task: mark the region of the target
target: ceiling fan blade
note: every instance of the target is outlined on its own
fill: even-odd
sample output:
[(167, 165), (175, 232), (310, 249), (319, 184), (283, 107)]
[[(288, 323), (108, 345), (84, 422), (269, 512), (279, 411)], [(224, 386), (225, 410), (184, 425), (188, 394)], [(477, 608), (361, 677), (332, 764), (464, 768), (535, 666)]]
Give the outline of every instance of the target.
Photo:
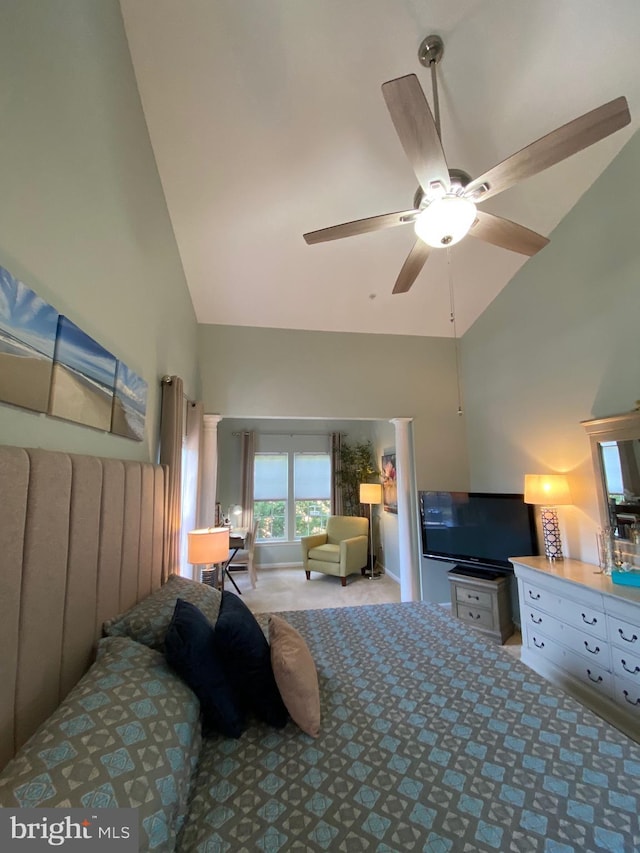
[(509, 220), (501, 218), (483, 211), (476, 211), (477, 218), (470, 230), (469, 234), (499, 247), (530, 256), (534, 255), (549, 243), (549, 239), (527, 228)]
[[(476, 201), (482, 202), (519, 182), (540, 172), (597, 142), (625, 126), (630, 122), (630, 115), (626, 98), (621, 96), (579, 117), (546, 135), (519, 151), (468, 184), (463, 195), (472, 197), (477, 193)], [(486, 190), (478, 193), (484, 185)]]
[(303, 236), (308, 245), (353, 236), (413, 222), (418, 212), (414, 210), (406, 210), (353, 221), (307, 233)]
[(430, 247), (420, 239), (418, 239), (406, 259), (394, 286), (392, 293), (395, 294), (408, 292), (424, 265), (430, 253)]
[(416, 75), (411, 74), (387, 82), (382, 85), (382, 92), (396, 130), (408, 159), (423, 190), (427, 192), (431, 183), (440, 182), (448, 191), (450, 182), (448, 168), (436, 125), (427, 101)]

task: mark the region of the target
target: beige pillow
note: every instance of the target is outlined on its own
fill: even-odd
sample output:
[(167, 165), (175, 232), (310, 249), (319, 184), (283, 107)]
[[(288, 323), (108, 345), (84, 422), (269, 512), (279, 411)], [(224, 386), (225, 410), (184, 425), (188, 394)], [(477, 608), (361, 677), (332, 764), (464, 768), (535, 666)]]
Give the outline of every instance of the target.
[(313, 737), (318, 737), (320, 730), (320, 702), (318, 678), (314, 662), (306, 642), (296, 629), (279, 616), (271, 615), (269, 619), (269, 639), (272, 669), (283, 701), (293, 721), (306, 733)]

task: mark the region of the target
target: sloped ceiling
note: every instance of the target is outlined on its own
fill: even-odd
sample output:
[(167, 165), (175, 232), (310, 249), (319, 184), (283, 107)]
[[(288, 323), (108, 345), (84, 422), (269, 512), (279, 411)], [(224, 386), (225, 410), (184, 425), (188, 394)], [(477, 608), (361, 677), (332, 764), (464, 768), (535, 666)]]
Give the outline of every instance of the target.
[[(457, 333), (461, 335), (487, 307), (527, 259), (468, 237), (450, 251), (434, 251), (409, 293), (391, 296), (394, 280), (415, 239), (411, 225), (312, 246), (304, 243), (302, 233), (348, 221), (411, 207), (417, 183), (394, 130), (380, 90), (382, 82), (415, 72), (432, 103), (430, 72), (419, 63), (416, 52), (426, 34), (441, 35), (446, 51), (438, 69), (443, 144), (449, 166), (476, 176), (549, 131), (619, 95), (628, 97), (632, 125), (556, 166), (486, 202), (483, 208), (548, 236), (636, 130), (640, 113), (638, 46), (640, 2), (631, 0), (251, 0), (121, 0), (124, 22), (153, 149), (198, 320), (203, 323), (415, 335), (451, 336), (449, 281), (454, 285)], [(629, 179), (629, 192), (637, 191), (638, 175)]]

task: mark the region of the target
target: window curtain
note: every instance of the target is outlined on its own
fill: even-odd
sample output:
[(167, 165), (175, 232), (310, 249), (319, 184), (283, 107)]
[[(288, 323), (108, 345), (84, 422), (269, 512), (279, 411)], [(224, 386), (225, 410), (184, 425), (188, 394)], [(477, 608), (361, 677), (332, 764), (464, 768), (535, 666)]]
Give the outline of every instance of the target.
[(241, 433), (241, 504), (243, 509), (242, 526), (251, 531), (253, 526), (254, 481), (255, 432), (251, 431), (246, 431)]
[(182, 488), (181, 493), (182, 503), (181, 514), (180, 555), (180, 574), (194, 577), (195, 568), (188, 563), (188, 532), (198, 526), (197, 520), (200, 514), (200, 502), (202, 475), (202, 456), (204, 407), (202, 402), (189, 402), (186, 407), (186, 428), (183, 446), (182, 461)]
[(162, 380), (162, 391), (159, 462), (168, 467), (165, 506), (165, 534), (163, 572), (163, 582), (171, 573), (179, 573), (180, 565), (181, 494), (182, 472), (182, 447), (184, 427), (183, 396), (183, 380), (176, 376), (165, 376)]
[(341, 460), (342, 438), (341, 432), (330, 433), (331, 478), (331, 515), (342, 515), (344, 511), (343, 497), (341, 483)]

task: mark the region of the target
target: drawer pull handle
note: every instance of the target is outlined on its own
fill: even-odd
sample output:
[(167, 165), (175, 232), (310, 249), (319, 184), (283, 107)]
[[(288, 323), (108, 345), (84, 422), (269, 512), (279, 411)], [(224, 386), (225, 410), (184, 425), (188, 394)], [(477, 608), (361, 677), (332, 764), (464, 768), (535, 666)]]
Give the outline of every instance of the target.
[(621, 658), (621, 661), (623, 669), (629, 673), (634, 675), (640, 672), (640, 667), (636, 666), (632, 669), (628, 667), (625, 660)]
[(540, 641), (539, 643), (535, 637), (533, 639), (533, 644), (538, 648), (542, 649), (545, 645), (544, 641)]
[(470, 618), (478, 620), (481, 619), (481, 614), (475, 614), (470, 611), (469, 610), (469, 614), (468, 614)]
[(598, 621), (597, 616), (590, 620), (586, 618), (586, 613), (581, 614), (583, 622), (588, 625), (593, 625), (597, 624)]
[(590, 648), (588, 642), (584, 640), (584, 645), (587, 651), (595, 655), (600, 653), (600, 647), (596, 646), (595, 649)]
[(638, 641), (638, 636), (634, 633), (630, 638), (625, 636), (623, 630), (619, 627), (618, 632), (621, 638), (625, 641), (630, 643), (634, 643)]
[(528, 591), (531, 598), (535, 600), (539, 600), (541, 596), (540, 593), (536, 593), (534, 594), (530, 588)]
[(592, 682), (597, 683), (601, 683), (603, 679), (602, 680), (602, 676), (598, 676), (597, 678), (594, 678), (591, 673), (591, 670), (587, 669), (587, 673), (588, 677)]
[(538, 624), (538, 625), (542, 623), (542, 617), (536, 618), (533, 613), (530, 613), (530, 617), (534, 624)]
[(623, 693), (625, 697), (625, 700), (630, 704), (636, 706), (640, 706), (640, 698), (633, 700), (629, 698), (629, 694), (627, 690), (623, 690)]
[(473, 599), (477, 601), (481, 600), (480, 599), (478, 595), (474, 595), (470, 593), (468, 593), (468, 597), (469, 599)]

